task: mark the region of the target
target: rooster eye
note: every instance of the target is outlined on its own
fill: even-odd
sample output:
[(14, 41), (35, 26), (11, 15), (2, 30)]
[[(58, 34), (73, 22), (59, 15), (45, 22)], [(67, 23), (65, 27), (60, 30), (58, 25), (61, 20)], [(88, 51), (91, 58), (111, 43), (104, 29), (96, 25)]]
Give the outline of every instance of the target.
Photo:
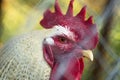
[(63, 37), (59, 37), (59, 41), (62, 43), (67, 43), (67, 39)]

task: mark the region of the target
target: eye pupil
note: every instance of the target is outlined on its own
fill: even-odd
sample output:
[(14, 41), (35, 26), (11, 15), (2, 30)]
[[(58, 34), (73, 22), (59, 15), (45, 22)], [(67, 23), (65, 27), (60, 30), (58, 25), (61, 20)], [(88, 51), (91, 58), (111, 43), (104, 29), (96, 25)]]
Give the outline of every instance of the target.
[(66, 43), (67, 42), (66, 38), (62, 37), (61, 38), (60, 36), (59, 41), (62, 42)]
[(64, 42), (65, 40), (65, 38), (60, 38), (60, 41)]

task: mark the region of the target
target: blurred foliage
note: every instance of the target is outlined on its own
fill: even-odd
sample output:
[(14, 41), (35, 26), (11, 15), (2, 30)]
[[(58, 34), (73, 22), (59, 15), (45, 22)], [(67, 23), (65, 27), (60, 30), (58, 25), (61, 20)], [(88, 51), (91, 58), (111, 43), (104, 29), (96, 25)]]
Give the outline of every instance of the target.
[(25, 5), (21, 5), (15, 0), (4, 0), (3, 7), (3, 12), (4, 16), (3, 14), (4, 18), (3, 16), (4, 31), (2, 38), (3, 43), (4, 42), (10, 38), (10, 37), (14, 35), (18, 32), (19, 28), (21, 25), (22, 24), (25, 22), (25, 19), (27, 15), (28, 14), (30, 9), (32, 9), (30, 7), (24, 4)]
[(118, 16), (115, 16), (115, 20), (113, 24), (112, 31), (110, 37), (111, 46), (113, 47), (116, 53), (120, 56), (120, 14), (119, 12)]
[[(43, 15), (43, 12), (48, 8), (50, 8), (53, 12), (54, 10), (54, 0), (4, 0), (2, 6), (2, 10), (3, 16), (1, 20), (2, 20), (4, 29), (1, 39), (3, 40), (0, 43), (4, 43), (2, 44), (4, 45), (6, 41), (7, 41), (12, 37), (16, 35), (31, 31), (32, 30), (41, 29), (43, 28), (39, 25), (39, 21), (42, 19)], [(95, 20), (99, 19), (100, 15), (101, 15), (108, 0), (75, 0), (74, 5), (74, 15), (75, 15), (79, 12), (82, 7), (82, 6), (87, 5), (87, 19), (88, 17), (88, 16), (93, 15)], [(114, 17), (114, 21), (112, 25), (112, 30), (110, 34), (110, 39), (109, 37), (110, 44), (109, 44), (112, 49), (112, 51), (113, 49), (116, 55), (117, 53), (120, 57), (120, 21), (120, 12), (119, 8), (120, 8), (119, 6), (115, 8), (116, 12), (116, 13)], [(91, 62), (87, 61), (85, 61), (85, 70), (83, 76), (83, 80), (86, 80), (88, 75), (92, 72), (91, 70), (93, 69), (88, 69), (91, 64)], [(59, 0), (60, 5), (64, 14), (65, 14), (66, 11), (69, 3), (69, 0)], [(100, 28), (102, 24), (98, 24), (98, 29), (100, 29), (99, 26)], [(95, 22), (97, 22), (96, 20)], [(104, 76), (103, 74), (102, 76)]]
[(100, 13), (104, 10), (103, 9), (105, 6), (108, 0), (99, 0), (101, 1), (95, 0), (85, 0), (85, 3), (88, 5), (98, 13)]
[(42, 2), (42, 0), (34, 0), (36, 1), (32, 0), (17, 0), (19, 3), (20, 4), (24, 5), (22, 4), (26, 5), (27, 4), (29, 6), (34, 7), (37, 3), (38, 1)]

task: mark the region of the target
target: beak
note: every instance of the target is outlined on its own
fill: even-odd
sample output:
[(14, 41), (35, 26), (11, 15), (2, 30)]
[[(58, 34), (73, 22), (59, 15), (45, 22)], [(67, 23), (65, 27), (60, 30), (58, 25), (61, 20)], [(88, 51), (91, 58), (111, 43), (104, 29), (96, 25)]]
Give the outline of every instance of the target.
[(91, 60), (92, 62), (93, 60), (93, 54), (91, 50), (82, 50), (82, 52), (83, 56)]

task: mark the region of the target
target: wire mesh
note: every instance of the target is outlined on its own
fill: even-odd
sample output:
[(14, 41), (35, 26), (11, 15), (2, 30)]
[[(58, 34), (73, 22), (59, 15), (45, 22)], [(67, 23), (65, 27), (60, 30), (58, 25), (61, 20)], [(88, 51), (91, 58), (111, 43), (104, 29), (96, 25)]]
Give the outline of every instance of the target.
[[(75, 0), (78, 1), (81, 6), (85, 5), (89, 6), (87, 8), (89, 14), (87, 15), (92, 14), (94, 17), (95, 15), (95, 22), (98, 26), (99, 34), (100, 38), (99, 39), (99, 44), (100, 44), (104, 47), (101, 47), (105, 50), (105, 54), (103, 54), (99, 50), (99, 48), (96, 49), (95, 54), (95, 59), (97, 59), (99, 61), (100, 65), (102, 68), (101, 70), (104, 72), (105, 72), (105, 74), (100, 72), (97, 74), (102, 73), (97, 77), (101, 78), (98, 80), (120, 80), (120, 53), (118, 53), (119, 49), (118, 52), (114, 46), (114, 42), (116, 42), (117, 41), (112, 41), (114, 37), (112, 36), (116, 36), (117, 33), (120, 34), (120, 32), (116, 32), (116, 33), (112, 35), (112, 32), (119, 31), (120, 31), (120, 22), (119, 24), (120, 18), (120, 0), (109, 0), (107, 1), (111, 3), (105, 6), (104, 7), (103, 12), (99, 13), (94, 10), (90, 5), (87, 5), (86, 0), (85, 1), (81, 0)], [(19, 28), (17, 28), (16, 33), (20, 33), (19, 34), (24, 32), (28, 32), (35, 29), (36, 23), (37, 25), (42, 17), (43, 13), (46, 9), (50, 7), (52, 8), (54, 3), (54, 0), (41, 0), (37, 2), (36, 3), (30, 10), (29, 13), (24, 13), (24, 10), (20, 12), (26, 14), (25, 17), (26, 15), (24, 22), (23, 21), (20, 25), (19, 23)], [(108, 41), (106, 41), (105, 36), (100, 32), (106, 22), (109, 18), (108, 17), (112, 15), (113, 13), (113, 18), (112, 22), (114, 22), (109, 26), (113, 27), (111, 28), (111, 32), (107, 35), (109, 36)], [(17, 9), (20, 10), (21, 9), (18, 9), (21, 6), (15, 5), (18, 3), (12, 3), (12, 6)], [(120, 38), (118, 38), (118, 43), (116, 44), (120, 49)], [(91, 79), (88, 77), (89, 78), (85, 78), (86, 76), (87, 75), (83, 76), (83, 80), (85, 79), (89, 80), (94, 80), (91, 78)], [(89, 69), (84, 73), (89, 73), (89, 70), (92, 68), (90, 67), (86, 67)], [(88, 3), (92, 5), (92, 2), (90, 2)], [(59, 1), (62, 3), (63, 0)], [(119, 30), (116, 30), (116, 26), (117, 28)], [(92, 73), (90, 73), (94, 75), (96, 74)], [(6, 33), (4, 34), (8, 34), (10, 33)], [(103, 57), (104, 55), (104, 58), (100, 58)], [(96, 66), (93, 67), (97, 67), (97, 64)], [(91, 77), (93, 77), (94, 76), (89, 76)], [(97, 1), (98, 3), (100, 2), (98, 1)], [(101, 54), (103, 55), (102, 57)], [(94, 79), (97, 80), (99, 79)], [(6, 27), (5, 25), (4, 27)], [(118, 37), (120, 37), (119, 35)]]

